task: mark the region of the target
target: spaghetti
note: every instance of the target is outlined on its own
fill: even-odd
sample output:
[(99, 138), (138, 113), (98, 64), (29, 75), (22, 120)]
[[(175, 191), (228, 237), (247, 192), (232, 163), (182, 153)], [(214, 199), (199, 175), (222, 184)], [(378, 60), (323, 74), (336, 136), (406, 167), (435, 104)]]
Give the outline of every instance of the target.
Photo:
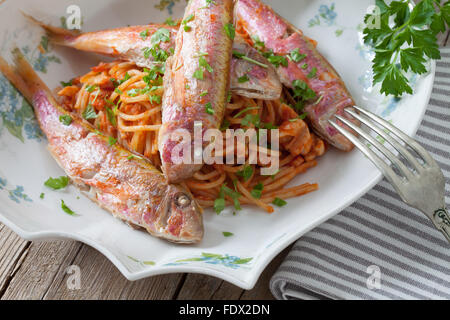
[[(324, 154), (326, 150), (324, 141), (310, 132), (307, 124), (297, 112), (284, 101), (290, 101), (289, 93), (285, 92), (280, 100), (269, 101), (245, 98), (234, 94), (230, 96), (221, 130), (228, 129), (279, 128), (280, 146), (279, 150), (248, 145), (249, 148), (256, 147), (259, 151), (279, 158), (279, 170), (272, 176), (261, 175), (261, 170), (264, 166), (259, 161), (255, 164), (249, 164), (249, 152), (246, 152), (246, 163), (241, 165), (216, 164), (206, 165), (190, 179), (184, 182), (202, 207), (213, 207), (218, 214), (226, 205), (233, 205), (238, 211), (241, 204), (255, 205), (270, 213), (274, 210), (271, 204), (284, 205), (284, 199), (295, 197), (317, 190), (319, 185), (307, 183), (291, 187), (286, 186), (296, 177), (318, 164), (316, 158)], [(70, 84), (58, 91), (63, 107), (87, 120), (101, 132), (111, 137), (113, 142), (117, 142), (149, 159), (158, 169), (161, 165), (158, 149), (158, 131), (161, 125), (161, 102), (163, 93), (162, 80), (163, 70), (156, 67), (151, 70), (138, 67), (132, 62), (115, 61), (110, 63), (101, 63), (84, 76), (72, 80)], [(224, 155), (231, 151), (224, 149)]]

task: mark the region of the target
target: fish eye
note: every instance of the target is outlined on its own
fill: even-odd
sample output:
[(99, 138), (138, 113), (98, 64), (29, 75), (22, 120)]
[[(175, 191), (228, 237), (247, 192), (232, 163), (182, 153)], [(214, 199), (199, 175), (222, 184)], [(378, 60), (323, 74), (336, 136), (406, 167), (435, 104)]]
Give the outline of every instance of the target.
[(191, 201), (190, 197), (184, 193), (178, 193), (175, 198), (175, 203), (178, 207), (183, 208), (189, 205), (190, 205)]

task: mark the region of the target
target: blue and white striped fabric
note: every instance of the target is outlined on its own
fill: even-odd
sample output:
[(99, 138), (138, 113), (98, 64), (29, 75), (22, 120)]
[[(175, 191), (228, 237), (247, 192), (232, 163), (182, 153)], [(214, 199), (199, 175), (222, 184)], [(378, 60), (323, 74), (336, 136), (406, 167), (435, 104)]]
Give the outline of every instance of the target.
[[(384, 179), (372, 190), (351, 206), (330, 220), (303, 236), (295, 245), (271, 280), (271, 290), (276, 299), (315, 299), (319, 298), (344, 299), (450, 299), (450, 245), (423, 214), (409, 207), (403, 203), (389, 183)], [(441, 49), (442, 59), (437, 62), (436, 78), (430, 103), (416, 138), (432, 155), (440, 165), (446, 178), (446, 203), (450, 205), (450, 48)]]

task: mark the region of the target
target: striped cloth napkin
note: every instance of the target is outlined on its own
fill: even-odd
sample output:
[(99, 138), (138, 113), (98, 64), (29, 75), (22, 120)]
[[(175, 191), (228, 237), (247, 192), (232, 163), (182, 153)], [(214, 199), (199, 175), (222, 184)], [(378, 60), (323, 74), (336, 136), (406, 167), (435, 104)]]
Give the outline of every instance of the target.
[[(439, 231), (434, 228), (426, 216), (404, 204), (388, 182), (383, 180), (362, 198), (330, 220), (308, 233), (295, 243), (294, 247), (272, 278), (270, 285), (273, 295), (279, 299), (450, 299), (450, 246)], [(430, 103), (416, 138), (431, 154), (441, 167), (446, 178), (446, 202), (449, 209), (450, 199), (450, 48), (442, 48), (442, 60), (438, 61), (435, 81)]]

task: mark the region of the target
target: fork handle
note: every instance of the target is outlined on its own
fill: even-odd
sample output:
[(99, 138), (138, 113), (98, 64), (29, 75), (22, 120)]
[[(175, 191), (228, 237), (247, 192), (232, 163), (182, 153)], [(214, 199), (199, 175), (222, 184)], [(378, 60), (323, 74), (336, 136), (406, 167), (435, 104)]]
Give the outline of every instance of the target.
[(432, 216), (432, 221), (438, 230), (440, 230), (444, 235), (449, 242), (450, 242), (450, 215), (445, 206), (443, 208), (435, 210)]

